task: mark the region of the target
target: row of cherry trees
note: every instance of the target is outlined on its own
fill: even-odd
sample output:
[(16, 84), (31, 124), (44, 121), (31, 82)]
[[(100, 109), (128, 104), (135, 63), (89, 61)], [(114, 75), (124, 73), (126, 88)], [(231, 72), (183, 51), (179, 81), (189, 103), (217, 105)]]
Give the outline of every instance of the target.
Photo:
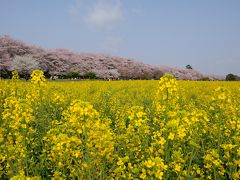
[(80, 53), (75, 53), (70, 51), (66, 49), (46, 49), (34, 46), (31, 46), (15, 40), (7, 36), (3, 36), (5, 37), (0, 37), (0, 69), (1, 77), (8, 77), (10, 71), (14, 70), (18, 70), (20, 74), (27, 77), (33, 69), (40, 69), (50, 76), (59, 77), (65, 77), (74, 72), (80, 73), (80, 77), (93, 76), (93, 72), (95, 76), (101, 79), (158, 79), (164, 74), (159, 68), (155, 67), (126, 58), (112, 56), (104, 54)]

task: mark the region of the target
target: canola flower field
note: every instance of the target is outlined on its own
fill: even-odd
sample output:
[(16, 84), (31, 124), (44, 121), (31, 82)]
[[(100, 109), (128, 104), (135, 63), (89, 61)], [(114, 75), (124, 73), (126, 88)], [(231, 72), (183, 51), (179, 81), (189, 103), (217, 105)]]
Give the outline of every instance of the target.
[(0, 80), (0, 179), (133, 179), (239, 179), (240, 175), (240, 84), (236, 82), (221, 82), (177, 81), (172, 75), (165, 75), (158, 81), (74, 81), (62, 82), (46, 81), (41, 70), (36, 70), (32, 73), (30, 82), (19, 81), (17, 72), (13, 71), (13, 77), (11, 81)]

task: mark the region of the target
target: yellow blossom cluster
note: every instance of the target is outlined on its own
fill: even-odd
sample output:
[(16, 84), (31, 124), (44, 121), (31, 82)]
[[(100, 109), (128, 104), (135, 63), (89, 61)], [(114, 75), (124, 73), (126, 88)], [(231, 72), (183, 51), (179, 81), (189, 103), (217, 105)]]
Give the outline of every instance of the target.
[(45, 77), (43, 71), (39, 70), (34, 70), (31, 74), (31, 82), (34, 84), (40, 85), (38, 86), (44, 85), (45, 80), (46, 82)]
[[(44, 154), (47, 158), (50, 164), (48, 168), (58, 177), (65, 178), (74, 178), (76, 177), (84, 179), (89, 177), (85, 176), (90, 172), (92, 177), (102, 177), (102, 171), (106, 168), (105, 166), (113, 161), (114, 141), (114, 135), (109, 125), (108, 120), (101, 120), (98, 113), (91, 104), (79, 101), (74, 101), (70, 104), (69, 108), (62, 113), (62, 117), (60, 120), (56, 120), (52, 122), (52, 128), (48, 131), (46, 135), (43, 139), (45, 143)], [(70, 171), (68, 176), (66, 170)]]
[(19, 75), (17, 71), (15, 70), (13, 71), (12, 72), (12, 80), (18, 80), (19, 79)]

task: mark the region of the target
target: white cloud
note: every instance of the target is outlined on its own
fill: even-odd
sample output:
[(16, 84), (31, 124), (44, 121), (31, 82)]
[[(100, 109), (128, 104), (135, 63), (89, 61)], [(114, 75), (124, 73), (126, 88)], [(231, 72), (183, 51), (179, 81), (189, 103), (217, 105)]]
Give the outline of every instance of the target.
[(93, 5), (93, 6), (89, 11), (85, 19), (85, 20), (90, 27), (100, 29), (108, 29), (113, 27), (123, 19), (123, 14), (122, 5), (120, 0), (97, 0)]
[[(117, 52), (119, 48), (123, 41), (123, 40), (115, 30), (117, 25), (123, 20), (123, 11), (122, 0), (73, 0), (67, 8), (67, 12), (70, 16), (76, 20), (76, 22), (82, 26), (86, 25), (92, 29), (99, 31), (97, 35), (101, 40), (99, 41), (96, 38), (96, 43), (98, 44), (100, 49), (108, 53)], [(95, 31), (92, 31), (88, 33), (95, 33)]]

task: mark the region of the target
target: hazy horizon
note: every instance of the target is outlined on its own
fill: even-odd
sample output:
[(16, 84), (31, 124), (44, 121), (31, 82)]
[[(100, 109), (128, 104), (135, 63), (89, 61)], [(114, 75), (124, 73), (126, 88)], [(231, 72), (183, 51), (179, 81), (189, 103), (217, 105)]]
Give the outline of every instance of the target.
[(46, 48), (66, 48), (76, 52), (104, 53), (116, 56), (128, 57), (149, 64), (184, 68), (188, 63), (199, 72), (223, 75), (230, 73), (240, 75), (240, 20), (240, 1), (236, 0), (227, 1), (227, 0), (201, 0), (196, 1), (186, 0), (179, 1), (175, 0), (170, 1), (154, 0), (150, 1), (138, 0), (68, 0), (37, 1), (25, 0), (20, 1), (14, 0), (0, 0), (0, 21), (1, 25), (0, 32), (0, 36), (6, 35), (29, 44), (40, 46)]

